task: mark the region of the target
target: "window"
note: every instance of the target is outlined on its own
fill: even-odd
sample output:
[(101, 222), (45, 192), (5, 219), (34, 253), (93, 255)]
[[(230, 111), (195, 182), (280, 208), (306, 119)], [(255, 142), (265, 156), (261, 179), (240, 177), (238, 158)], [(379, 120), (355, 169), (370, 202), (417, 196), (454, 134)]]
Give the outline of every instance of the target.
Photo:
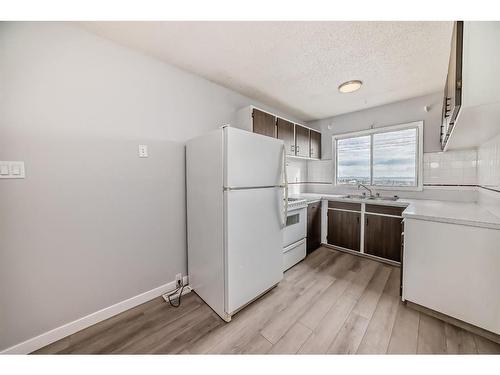
[(359, 137), (355, 137), (343, 139), (339, 139), (337, 142), (337, 167), (338, 165), (337, 180), (338, 183), (349, 183), (355, 180), (365, 184), (370, 184), (370, 136), (361, 136)]
[(403, 188), (415, 190), (422, 188), (421, 167), (423, 122), (406, 124), (353, 133), (339, 135), (333, 137), (333, 147), (335, 162), (335, 184), (352, 184), (361, 183), (381, 188)]

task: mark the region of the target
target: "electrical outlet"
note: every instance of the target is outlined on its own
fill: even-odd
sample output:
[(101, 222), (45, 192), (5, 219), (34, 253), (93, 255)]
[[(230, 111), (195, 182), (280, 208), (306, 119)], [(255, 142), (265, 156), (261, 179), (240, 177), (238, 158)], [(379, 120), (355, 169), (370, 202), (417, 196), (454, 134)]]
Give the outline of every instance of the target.
[(182, 275), (181, 273), (177, 273), (175, 278), (176, 282), (176, 287), (181, 287), (183, 283), (182, 279)]

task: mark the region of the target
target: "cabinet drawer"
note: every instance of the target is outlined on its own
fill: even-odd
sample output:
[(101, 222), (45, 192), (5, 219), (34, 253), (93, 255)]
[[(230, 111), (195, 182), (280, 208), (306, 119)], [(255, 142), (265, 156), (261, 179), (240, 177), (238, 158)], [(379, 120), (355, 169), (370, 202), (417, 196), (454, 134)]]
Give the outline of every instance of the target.
[(365, 209), (366, 212), (373, 213), (385, 214), (387, 215), (402, 216), (402, 212), (404, 211), (405, 207), (386, 206), (380, 205), (366, 204)]
[(335, 208), (347, 210), (357, 211), (361, 211), (361, 204), (357, 203), (345, 202), (333, 201), (329, 201), (328, 204), (328, 208)]
[(306, 240), (301, 240), (287, 247), (283, 251), (283, 271), (287, 270), (305, 258), (306, 254)]

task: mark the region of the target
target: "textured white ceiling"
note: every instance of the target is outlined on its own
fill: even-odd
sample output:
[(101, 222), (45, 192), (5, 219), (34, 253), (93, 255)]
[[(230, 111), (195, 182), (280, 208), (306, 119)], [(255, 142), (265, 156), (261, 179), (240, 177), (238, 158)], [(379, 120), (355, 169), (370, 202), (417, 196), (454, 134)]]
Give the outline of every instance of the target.
[[(86, 22), (81, 24), (88, 30), (127, 46), (138, 49), (148, 54), (305, 120), (315, 120), (439, 91), (444, 87), (450, 50), (452, 22), (163, 22)], [(364, 84), (360, 91), (350, 94), (340, 94), (337, 89), (340, 83), (353, 79), (363, 80)]]

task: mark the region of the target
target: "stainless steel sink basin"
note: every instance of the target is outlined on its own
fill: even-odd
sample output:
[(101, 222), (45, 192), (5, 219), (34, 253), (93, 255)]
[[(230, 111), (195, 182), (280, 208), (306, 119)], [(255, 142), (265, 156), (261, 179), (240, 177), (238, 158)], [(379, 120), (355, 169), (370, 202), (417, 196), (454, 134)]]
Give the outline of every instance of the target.
[(399, 199), (399, 197), (397, 196), (374, 196), (360, 195), (353, 194), (355, 195), (346, 195), (345, 198), (350, 199), (361, 199), (366, 200), (385, 201), (395, 201)]
[(400, 198), (397, 196), (381, 196), (379, 197), (372, 197), (367, 199), (371, 199), (376, 200), (389, 201), (396, 201)]
[(352, 199), (365, 199), (370, 198), (365, 195), (357, 194), (351, 194), (353, 195), (349, 194), (351, 195), (347, 195), (343, 198)]

